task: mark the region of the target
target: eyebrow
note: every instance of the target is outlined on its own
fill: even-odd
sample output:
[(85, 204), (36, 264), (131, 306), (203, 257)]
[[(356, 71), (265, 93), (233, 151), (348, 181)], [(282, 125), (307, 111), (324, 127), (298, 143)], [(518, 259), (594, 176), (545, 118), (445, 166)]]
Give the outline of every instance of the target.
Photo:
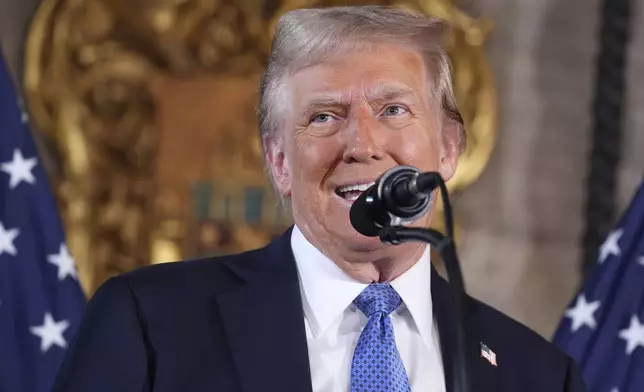
[[(381, 103), (397, 99), (409, 97), (417, 98), (417, 94), (415, 90), (406, 85), (396, 84), (379, 84), (367, 92), (367, 98), (370, 102)], [(299, 112), (303, 115), (307, 115), (313, 110), (320, 107), (343, 107), (347, 106), (348, 102), (345, 96), (339, 91), (323, 92), (307, 100)]]
[(299, 111), (303, 115), (308, 115), (313, 110), (317, 108), (324, 107), (345, 107), (348, 103), (347, 99), (343, 96), (341, 92), (331, 92), (324, 92), (314, 96), (306, 101)]
[(346, 99), (343, 98), (342, 94), (338, 93), (330, 93), (328, 94), (321, 94), (310, 99), (306, 101), (305, 107), (330, 106), (338, 105), (342, 105), (346, 104)]

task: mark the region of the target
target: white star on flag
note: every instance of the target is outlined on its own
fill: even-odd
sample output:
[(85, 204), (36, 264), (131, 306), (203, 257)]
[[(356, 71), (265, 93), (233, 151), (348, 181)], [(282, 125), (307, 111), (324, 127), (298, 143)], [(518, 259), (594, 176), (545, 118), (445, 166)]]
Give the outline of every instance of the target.
[(41, 339), (41, 351), (45, 353), (54, 345), (58, 346), (64, 349), (67, 347), (67, 343), (63, 336), (64, 331), (68, 328), (70, 324), (67, 320), (56, 322), (48, 311), (44, 318), (44, 322), (42, 326), (34, 326), (30, 328), (31, 333), (37, 336)]
[(577, 299), (575, 306), (566, 311), (565, 315), (572, 320), (571, 327), (572, 332), (576, 332), (580, 328), (585, 325), (592, 329), (596, 328), (596, 321), (594, 315), (595, 311), (601, 306), (600, 301), (595, 301), (588, 303), (584, 294), (581, 294)]
[(38, 162), (37, 158), (33, 158), (25, 159), (20, 150), (16, 149), (15, 148), (12, 161), (0, 164), (0, 171), (8, 173), (10, 177), (9, 184), (10, 188), (13, 189), (19, 185), (23, 181), (31, 184), (35, 184), (36, 180), (31, 172)]
[(638, 263), (643, 266), (644, 266), (644, 256), (640, 256), (638, 259)]
[(69, 251), (67, 246), (63, 242), (60, 246), (59, 252), (58, 254), (48, 255), (48, 262), (57, 266), (58, 268), (58, 280), (60, 281), (64, 280), (68, 275), (75, 279), (77, 278), (77, 274), (74, 260)]
[(621, 255), (621, 251), (619, 247), (618, 242), (624, 233), (623, 229), (619, 229), (611, 232), (605, 241), (602, 245), (600, 249), (599, 263), (603, 263), (610, 255), (619, 256)]
[(0, 222), (0, 257), (3, 253), (7, 253), (11, 255), (16, 256), (18, 252), (13, 242), (20, 233), (20, 230), (16, 228), (6, 230), (2, 222)]
[(631, 319), (630, 324), (628, 328), (620, 331), (619, 336), (620, 338), (625, 340), (627, 345), (626, 350), (627, 355), (629, 355), (639, 346), (644, 347), (644, 324), (641, 323), (637, 315), (633, 315)]

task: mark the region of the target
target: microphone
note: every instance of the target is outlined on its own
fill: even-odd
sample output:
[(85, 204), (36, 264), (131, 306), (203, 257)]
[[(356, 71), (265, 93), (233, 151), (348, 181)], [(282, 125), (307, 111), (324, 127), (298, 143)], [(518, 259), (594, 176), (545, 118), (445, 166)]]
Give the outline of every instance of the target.
[(442, 180), (439, 173), (433, 172), (422, 172), (415, 167), (401, 165), (388, 170), (380, 176), (376, 183), (360, 195), (353, 203), (350, 210), (350, 220), (353, 227), (364, 236), (374, 237), (379, 235), (381, 229), (391, 226), (401, 226), (419, 219), (428, 211), (431, 205), (431, 194), (440, 184)]

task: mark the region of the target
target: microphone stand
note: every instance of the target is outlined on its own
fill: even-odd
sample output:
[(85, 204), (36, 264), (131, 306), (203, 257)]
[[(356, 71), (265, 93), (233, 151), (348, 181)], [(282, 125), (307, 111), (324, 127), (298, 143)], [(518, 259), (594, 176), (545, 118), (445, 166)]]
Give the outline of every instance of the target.
[(436, 179), (439, 185), (444, 206), (444, 217), (447, 236), (433, 229), (415, 228), (387, 225), (382, 228), (379, 233), (380, 241), (396, 245), (403, 242), (416, 241), (427, 243), (437, 250), (444, 262), (449, 280), (457, 322), (455, 326), (457, 352), (451, 356), (453, 373), (452, 382), (455, 392), (471, 392), (471, 382), (467, 353), (469, 346), (467, 328), (467, 310), (465, 306), (465, 290), (464, 283), (454, 241), (454, 233), (452, 213), (446, 186), (439, 174)]

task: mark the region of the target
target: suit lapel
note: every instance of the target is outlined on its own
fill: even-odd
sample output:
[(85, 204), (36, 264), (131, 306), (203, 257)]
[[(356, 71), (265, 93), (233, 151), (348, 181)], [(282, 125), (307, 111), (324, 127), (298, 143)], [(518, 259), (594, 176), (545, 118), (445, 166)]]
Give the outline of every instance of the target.
[[(457, 346), (454, 326), (457, 321), (454, 309), (454, 301), (450, 290), (449, 283), (439, 276), (437, 272), (432, 267), (432, 299), (435, 317), (438, 325), (447, 392), (454, 392), (453, 379), (455, 372), (453, 362)], [(500, 391), (500, 364), (495, 366), (481, 356), (481, 343), (486, 344), (486, 339), (477, 318), (477, 305), (469, 296), (467, 309), (468, 317), (467, 332), (470, 336), (466, 350), (466, 359), (470, 367), (471, 391)]]
[(456, 337), (452, 327), (456, 321), (455, 315), (451, 307), (451, 299), (449, 295), (447, 284), (437, 273), (432, 266), (431, 282), (432, 300), (434, 314), (438, 327), (445, 376), (446, 392), (455, 392), (452, 380), (454, 372), (452, 365), (453, 358), (452, 355), (456, 348)]
[(229, 264), (229, 268), (245, 281), (239, 286), (219, 294), (216, 299), (238, 373), (244, 392), (257, 392), (271, 390), (290, 392), (311, 392), (311, 381), (303, 313), (299, 284), (295, 262), (290, 247), (290, 230), (266, 248), (255, 252), (244, 260)]

